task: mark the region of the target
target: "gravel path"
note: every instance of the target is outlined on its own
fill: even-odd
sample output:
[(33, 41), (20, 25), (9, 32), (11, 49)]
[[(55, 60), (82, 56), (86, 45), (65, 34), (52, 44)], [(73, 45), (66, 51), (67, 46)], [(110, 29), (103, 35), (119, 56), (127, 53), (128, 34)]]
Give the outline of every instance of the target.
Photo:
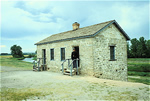
[(101, 79), (93, 77), (85, 76), (79, 75), (81, 76), (75, 76), (71, 77), (66, 75), (62, 75), (61, 73), (49, 72), (51, 71), (36, 72), (28, 70), (19, 69), (19, 68), (6, 67), (2, 66), (1, 69), (1, 88), (6, 88), (27, 89), (34, 89), (40, 91), (45, 96), (36, 97), (32, 97), (27, 100), (31, 100), (80, 100), (127, 100), (149, 100), (149, 85), (147, 85), (140, 83), (135, 83), (118, 81)]

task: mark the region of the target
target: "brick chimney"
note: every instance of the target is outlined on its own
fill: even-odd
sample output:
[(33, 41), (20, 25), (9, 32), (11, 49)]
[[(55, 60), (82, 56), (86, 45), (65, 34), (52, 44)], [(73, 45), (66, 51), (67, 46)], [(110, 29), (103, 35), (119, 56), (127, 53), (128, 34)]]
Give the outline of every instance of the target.
[(76, 22), (72, 24), (73, 28), (73, 30), (77, 30), (79, 28), (80, 24)]

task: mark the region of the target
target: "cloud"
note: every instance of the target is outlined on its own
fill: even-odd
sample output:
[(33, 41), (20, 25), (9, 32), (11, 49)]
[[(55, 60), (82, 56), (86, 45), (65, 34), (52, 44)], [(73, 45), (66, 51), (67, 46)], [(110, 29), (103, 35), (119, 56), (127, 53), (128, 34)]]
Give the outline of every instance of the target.
[[(64, 26), (67, 22), (62, 18), (57, 16), (57, 15), (43, 12), (41, 9), (41, 6), (39, 9), (39, 6), (36, 7), (35, 4), (41, 4), (36, 2), (33, 6), (30, 5), (34, 3), (26, 2), (19, 2), (19, 5), (18, 2), (16, 3), (5, 2), (3, 3), (2, 12), (2, 37), (5, 38), (23, 38), (27, 36), (28, 37), (36, 36), (40, 35), (44, 33), (44, 34), (49, 33), (49, 34), (56, 33), (58, 33), (62, 28), (65, 32), (67, 30), (66, 26)], [(48, 12), (49, 6), (47, 9), (45, 6), (44, 10), (45, 8)], [(39, 12), (37, 13), (32, 13), (34, 12)], [(43, 4), (47, 4), (49, 3), (45, 3)], [(35, 6), (35, 10), (34, 8)], [(16, 5), (17, 4), (17, 7)]]
[(46, 14), (50, 12), (50, 8), (48, 11), (48, 9), (46, 9), (51, 7), (49, 6), (50, 2), (46, 1), (35, 1), (37, 2), (33, 1), (26, 1), (28, 2), (24, 1), (19, 1), (15, 3), (14, 6), (16, 8), (18, 8), (27, 12), (31, 13), (33, 15), (38, 15), (42, 13), (45, 13)]
[(123, 1), (125, 2), (113, 1), (34, 1), (30, 0), (32, 1), (2, 1), (1, 8), (1, 36), (3, 44), (11, 46), (13, 44), (9, 44), (9, 39), (15, 45), (17, 41), (19, 44), (22, 40), (22, 44), (25, 48), (25, 45), (26, 41), (28, 41), (33, 45), (29, 47), (31, 48), (34, 44), (34, 43), (39, 41), (46, 37), (50, 36), (50, 35), (70, 30), (72, 30), (72, 23), (76, 22), (80, 22), (80, 27), (83, 27), (95, 24), (106, 21), (113, 20), (115, 19), (130, 37), (132, 38), (136, 37), (137, 38), (143, 36), (148, 39), (149, 29), (149, 2), (140, 2), (134, 1), (136, 2), (131, 2)]
[(118, 13), (120, 13), (120, 18), (118, 20), (119, 23), (122, 27), (129, 35), (132, 38), (138, 38), (142, 36), (144, 36), (147, 40), (149, 37), (149, 33), (148, 35), (149, 31), (149, 3), (147, 2), (127, 2), (129, 3), (118, 4), (117, 3), (115, 7), (113, 8), (118, 9)]
[(5, 45), (0, 45), (1, 48), (5, 48), (7, 46)]

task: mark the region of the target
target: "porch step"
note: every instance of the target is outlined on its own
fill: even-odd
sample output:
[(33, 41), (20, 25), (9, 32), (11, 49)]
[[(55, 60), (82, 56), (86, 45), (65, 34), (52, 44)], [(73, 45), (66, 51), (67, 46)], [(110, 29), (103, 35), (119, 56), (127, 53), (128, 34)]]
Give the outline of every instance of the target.
[[(71, 71), (71, 70), (68, 69), (64, 71), (67, 73), (70, 73)], [(76, 71), (74, 69), (73, 71), (72, 69), (72, 73)]]
[(70, 73), (66, 73), (65, 71), (64, 75), (70, 75)]
[[(67, 68), (64, 68), (64, 73), (62, 74), (67, 75), (69, 75), (70, 77), (71, 70)], [(75, 68), (73, 69), (72, 70), (72, 75), (77, 75), (76, 71), (77, 71)], [(78, 68), (78, 71), (79, 73), (80, 69), (80, 68)], [(60, 72), (62, 72), (62, 69), (60, 69)]]
[[(65, 72), (64, 75), (69, 75), (70, 77), (70, 73)], [(72, 75), (75, 75), (75, 73), (72, 73)]]
[[(71, 70), (70, 69), (66, 69), (65, 71), (64, 69), (64, 75), (69, 75), (70, 77)], [(76, 70), (73, 69), (72, 71), (72, 75), (76, 75)]]

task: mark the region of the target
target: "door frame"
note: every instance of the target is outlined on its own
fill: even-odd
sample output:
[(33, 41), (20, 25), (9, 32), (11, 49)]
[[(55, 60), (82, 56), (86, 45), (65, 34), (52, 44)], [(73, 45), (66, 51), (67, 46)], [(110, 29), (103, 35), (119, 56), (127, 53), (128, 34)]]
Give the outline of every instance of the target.
[(72, 49), (76, 48), (75, 49), (78, 54), (78, 60), (79, 58), (78, 63), (78, 67), (80, 67), (80, 50), (79, 46), (72, 46)]

